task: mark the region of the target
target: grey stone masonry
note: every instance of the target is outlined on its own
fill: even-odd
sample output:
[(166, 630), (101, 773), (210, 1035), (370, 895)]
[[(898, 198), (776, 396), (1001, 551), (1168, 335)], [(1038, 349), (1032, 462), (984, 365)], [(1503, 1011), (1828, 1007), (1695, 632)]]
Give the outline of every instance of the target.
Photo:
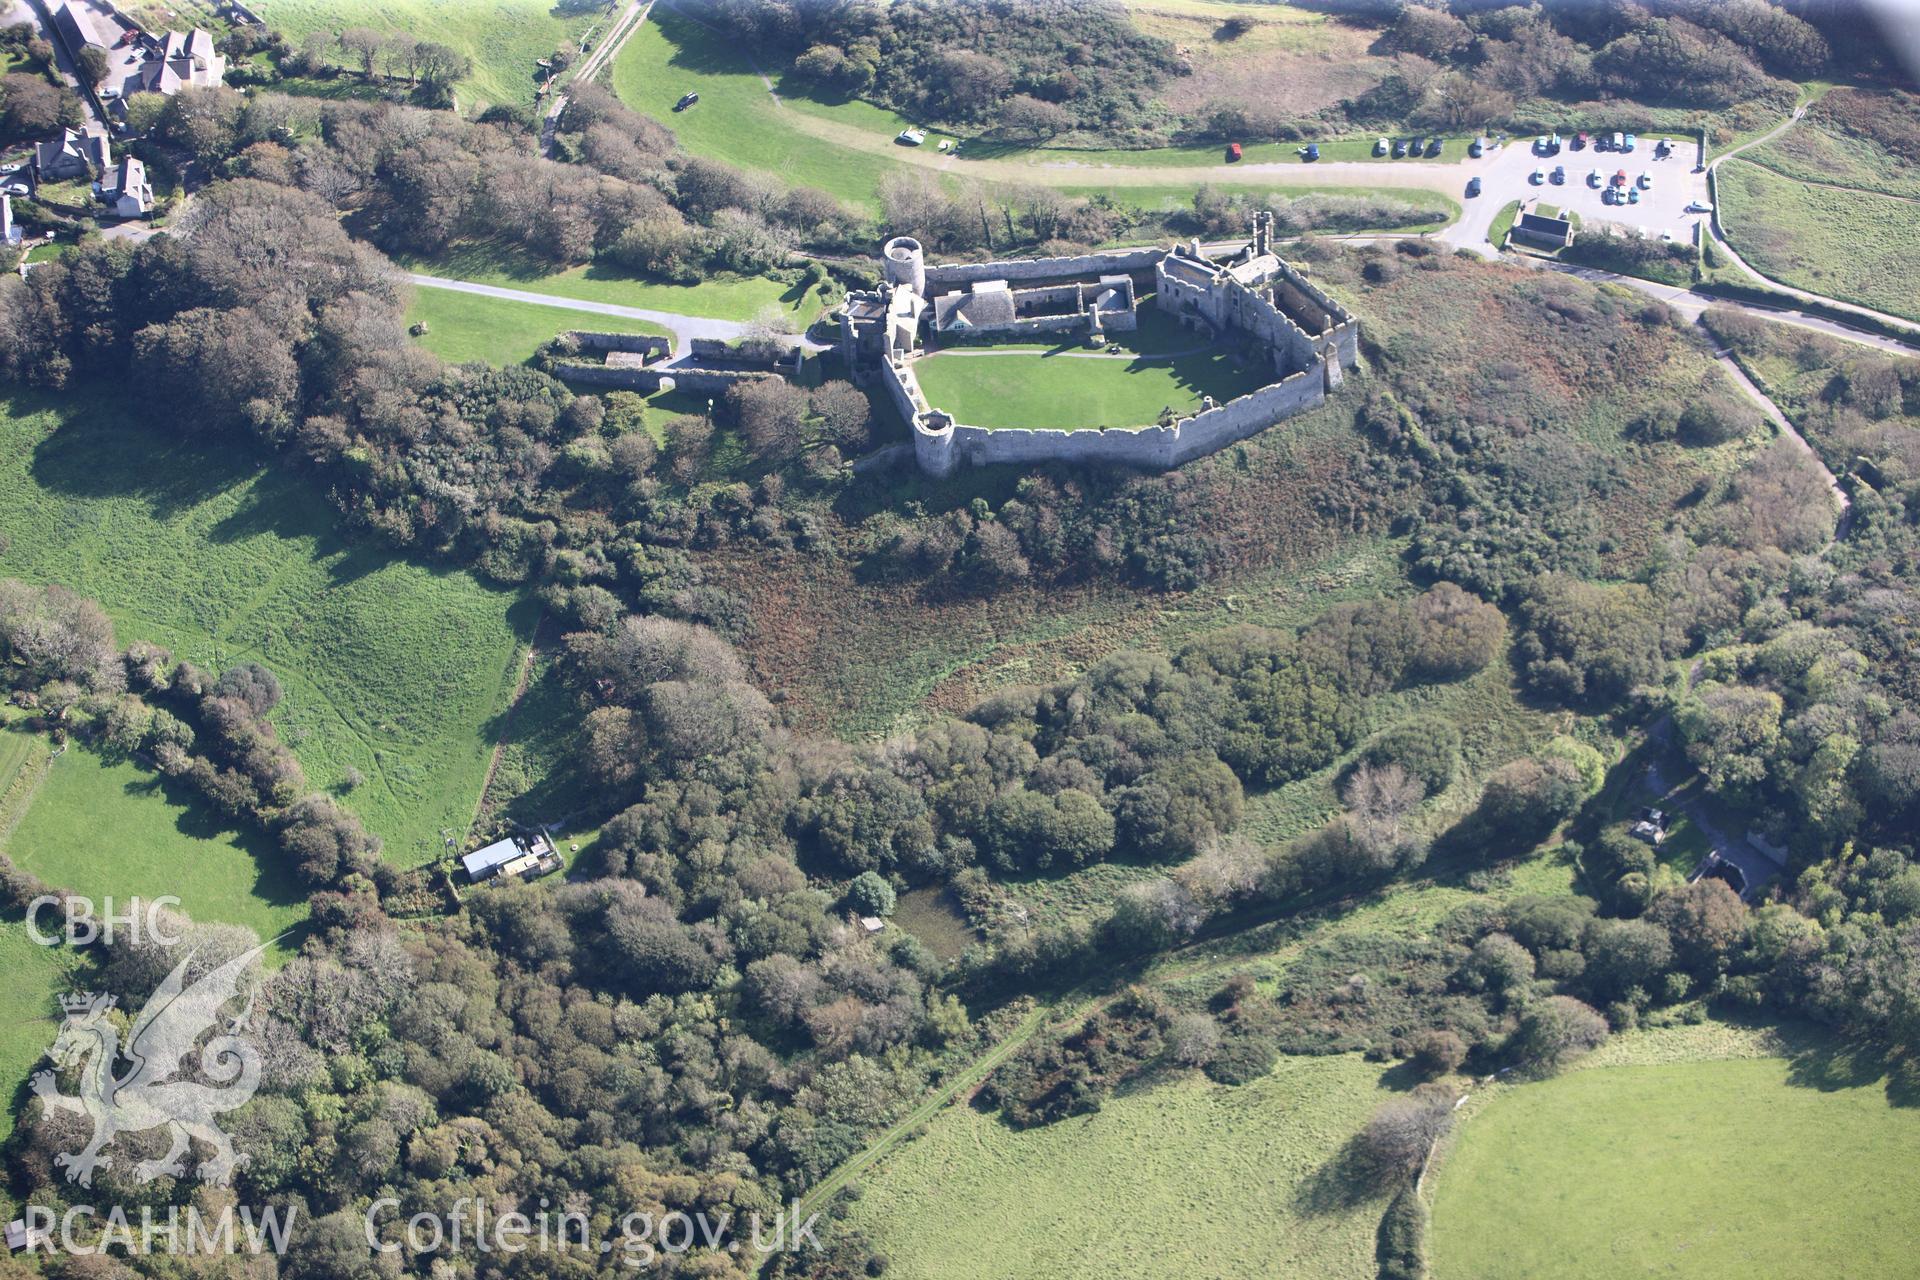
[[(1235, 253), (1212, 257), (1197, 242), (1172, 248), (1156, 246), (1053, 258), (926, 266), (919, 243), (903, 236), (887, 242), (882, 253), (887, 284), (879, 292), (850, 295), (842, 311), (843, 352), (859, 377), (876, 376), (888, 398), (912, 428), (914, 459), (926, 473), (946, 477), (961, 465), (1028, 464), (1059, 460), (1166, 469), (1211, 453), (1321, 403), (1358, 361), (1358, 322), (1345, 307), (1272, 251), (1272, 215), (1257, 213), (1251, 238)], [(960, 295), (975, 296), (975, 289), (1010, 290), (1016, 313), (981, 326), (995, 334), (1079, 331), (1093, 343), (1106, 331), (1134, 329), (1140, 307), (1149, 305), (1208, 336), (1248, 339), (1268, 353), (1276, 381), (1221, 406), (1207, 400), (1201, 410), (1171, 424), (1122, 429), (985, 428), (962, 423), (928, 402), (912, 369), (930, 329), (952, 331)], [(1150, 302), (1135, 299), (1134, 275), (1152, 271), (1155, 294)], [(1070, 298), (1076, 306), (1070, 313), (1020, 315), (1019, 299), (1052, 311)], [(894, 324), (892, 336), (879, 341), (882, 322)], [(947, 302), (941, 313), (927, 303), (932, 299)]]

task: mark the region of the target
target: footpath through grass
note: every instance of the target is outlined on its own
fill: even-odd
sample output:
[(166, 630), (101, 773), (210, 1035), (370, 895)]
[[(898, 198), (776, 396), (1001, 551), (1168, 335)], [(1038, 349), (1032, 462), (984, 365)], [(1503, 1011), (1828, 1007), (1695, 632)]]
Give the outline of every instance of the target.
[(1585, 1069), (1505, 1091), (1466, 1121), (1435, 1182), (1430, 1249), (1435, 1280), (1485, 1280), (1577, 1274), (1595, 1280), (1670, 1274), (1696, 1280), (1777, 1280), (1826, 1275), (1858, 1279), (1912, 1277), (1920, 1220), (1920, 1108), (1891, 1106), (1877, 1071), (1853, 1074), (1844, 1060), (1805, 1065), (1766, 1058)]
[[(610, 266), (594, 264), (558, 270), (529, 256), (484, 245), (467, 245), (430, 258), (397, 258), (408, 271), (562, 297), (660, 311), (686, 316), (745, 321), (756, 318), (763, 310), (777, 310), (803, 330), (823, 309), (817, 294), (767, 277), (721, 277), (686, 286), (639, 277)], [(575, 312), (577, 322), (562, 327), (582, 327), (613, 319)]]
[(406, 315), (408, 323), (426, 323), (429, 331), (416, 339), (422, 346), (449, 361), (507, 366), (527, 363), (543, 345), (563, 331), (581, 329), (618, 333), (668, 335), (666, 327), (632, 318), (595, 315), (567, 309), (421, 286), (417, 287)]
[(0, 403), (0, 528), (8, 539), (0, 574), (62, 585), (99, 600), (113, 617), (121, 644), (143, 638), (169, 647), (177, 657), (217, 670), (255, 659), (275, 671), (287, 693), (274, 719), (318, 788), (343, 788), (355, 770), (365, 780), (344, 798), (385, 841), (389, 860), (411, 866), (441, 851), (441, 829), (465, 832), (492, 747), (491, 721), (507, 699), (536, 609), (466, 574), (409, 563), (370, 541), (350, 544), (337, 533), (340, 517), (303, 479), (265, 463), (231, 442), (169, 443), (169, 423), (130, 426), (109, 398), (72, 392), (56, 401), (21, 395)]
[(1920, 201), (1800, 181), (1738, 156), (1720, 165), (1715, 173), (1722, 225), (1736, 250), (1757, 270), (1788, 285), (1920, 321)]

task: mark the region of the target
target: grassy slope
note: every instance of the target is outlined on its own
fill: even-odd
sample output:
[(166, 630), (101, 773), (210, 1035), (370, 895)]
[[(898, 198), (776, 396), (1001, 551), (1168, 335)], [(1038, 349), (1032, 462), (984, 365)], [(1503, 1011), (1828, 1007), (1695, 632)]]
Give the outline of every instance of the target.
[[(612, 69), (613, 88), (634, 109), (668, 125), (688, 150), (780, 176), (791, 184), (818, 188), (852, 204), (872, 208), (879, 180), (893, 168), (885, 159), (812, 139), (778, 123), (776, 108), (741, 45), (687, 17), (658, 7), (622, 50)], [(863, 126), (896, 134), (905, 123), (865, 103), (849, 103), (843, 110)], [(687, 112), (675, 113), (672, 106), (689, 90), (700, 93), (700, 102)]]
[(1371, 1277), (1378, 1201), (1322, 1208), (1309, 1197), (1315, 1173), (1334, 1156), (1380, 1098), (1381, 1068), (1352, 1056), (1283, 1060), (1273, 1076), (1235, 1089), (1188, 1077), (1111, 1099), (1100, 1112), (1023, 1133), (965, 1107), (949, 1108), (932, 1121), (926, 1132), (866, 1179), (847, 1225), (868, 1231), (901, 1280), (1005, 1280), (1154, 1275)]
[(1735, 248), (1760, 272), (1794, 286), (1915, 319), (1920, 319), (1920, 202), (1849, 189), (1811, 185), (1735, 157), (1716, 170), (1722, 222)]
[(1912, 1275), (1912, 1241), (1920, 1230), (1920, 1172), (1905, 1155), (1920, 1141), (1920, 1110), (1891, 1107), (1880, 1082), (1804, 1081), (1787, 1060), (1765, 1058), (1590, 1069), (1507, 1091), (1467, 1122), (1435, 1185), (1431, 1250), (1436, 1280), (1561, 1275), (1574, 1257), (1583, 1276), (1793, 1277), (1828, 1274), (1862, 1278)]
[(282, 934), (307, 916), (306, 900), (277, 849), (262, 836), (234, 834), (230, 823), (189, 792), (166, 787), (157, 773), (130, 761), (109, 762), (88, 749), (73, 748), (55, 759), (5, 850), (15, 862), (51, 886), (72, 889), (99, 902), (110, 896), (119, 905), (134, 897), (175, 896), (193, 919), (245, 925), (264, 939)]
[(407, 323), (425, 322), (430, 331), (419, 338), (420, 344), (450, 362), (481, 362), (498, 366), (526, 363), (543, 344), (564, 330), (580, 328), (619, 333), (666, 334), (666, 328), (648, 322), (612, 316), (598, 316), (562, 308), (485, 297), (442, 289), (419, 287), (406, 314)]
[(347, 800), (385, 840), (392, 861), (413, 864), (438, 851), (440, 828), (464, 830), (485, 772), (492, 718), (510, 692), (519, 647), (532, 623), (531, 610), (468, 576), (410, 565), (369, 544), (348, 546), (335, 531), (340, 518), (297, 477), (262, 469), (231, 447), (164, 447), (153, 431), (124, 428), (101, 400), (69, 396), (57, 412), (30, 398), (14, 398), (0, 427), (0, 529), (10, 540), (0, 572), (38, 582), (59, 582), (100, 600), (114, 617), (122, 643), (143, 638), (169, 646), (179, 657), (217, 668), (256, 658), (279, 674), (288, 696), (275, 718), (317, 787), (336, 786), (352, 766), (368, 779)]
[(68, 947), (44, 947), (34, 944), (21, 921), (0, 922), (0, 969), (8, 980), (0, 986), (0, 1085), (7, 1093), (0, 1101), (0, 1141), (11, 1135), (14, 1125), (13, 1093), (57, 1035), (59, 1012), (57, 997), (70, 989), (70, 978), (76, 963), (76, 953)]
[(930, 403), (954, 414), (960, 422), (984, 427), (1129, 428), (1153, 424), (1166, 406), (1182, 414), (1198, 409), (1201, 395), (1211, 394), (1222, 404), (1276, 380), (1269, 372), (1235, 368), (1224, 353), (1206, 352), (1153, 362), (1030, 352), (982, 355), (963, 349), (920, 360), (914, 370)]
[(347, 26), (364, 26), (383, 31), (399, 30), (453, 47), (473, 60), (475, 74), (458, 87), (459, 106), (469, 113), (494, 102), (532, 105), (536, 86), (534, 60), (550, 55), (561, 43), (577, 39), (599, 13), (562, 18), (543, 0), (259, 0), (255, 7), (267, 24), (284, 33), (295, 48), (310, 31), (336, 32)]
[[(822, 307), (816, 295), (765, 277), (735, 277), (706, 280), (696, 285), (679, 285), (635, 277), (608, 266), (590, 265), (556, 271), (546, 264), (490, 246), (462, 246), (432, 259), (399, 260), (410, 270), (549, 295), (669, 312), (680, 315), (746, 320), (773, 306), (785, 312), (800, 328), (811, 322)], [(577, 325), (598, 323), (590, 313), (574, 313)]]

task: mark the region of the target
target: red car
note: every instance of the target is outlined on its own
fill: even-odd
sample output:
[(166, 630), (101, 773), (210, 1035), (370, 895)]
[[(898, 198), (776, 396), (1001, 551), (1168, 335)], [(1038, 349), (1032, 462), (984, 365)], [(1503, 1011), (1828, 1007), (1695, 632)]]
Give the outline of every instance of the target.
[(1238, 161), (1242, 158), (1242, 149), (1241, 144), (1235, 142), (1229, 144), (1226, 149), (1226, 157), (1229, 162)]
[(1613, 186), (1618, 187), (1622, 187), (1626, 185), (1628, 176), (1625, 170), (1621, 169), (1616, 172), (1611, 181)]

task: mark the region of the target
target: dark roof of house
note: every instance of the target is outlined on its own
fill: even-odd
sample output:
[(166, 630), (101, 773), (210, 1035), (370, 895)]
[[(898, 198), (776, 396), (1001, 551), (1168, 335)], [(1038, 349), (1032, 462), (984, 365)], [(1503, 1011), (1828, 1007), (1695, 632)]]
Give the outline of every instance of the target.
[(111, 47), (111, 42), (101, 33), (92, 15), (83, 8), (76, 6), (71, 0), (67, 0), (54, 8), (51, 17), (53, 24), (69, 47), (70, 52), (77, 55), (80, 49), (90, 45), (105, 48)]
[(1533, 213), (1526, 213), (1521, 215), (1517, 224), (1520, 229), (1540, 235), (1563, 238), (1571, 232), (1572, 226), (1569, 219), (1547, 217)]
[(1016, 319), (1015, 303), (1009, 290), (1000, 289), (962, 294), (948, 294), (936, 299), (936, 328), (943, 329), (1005, 325)]

